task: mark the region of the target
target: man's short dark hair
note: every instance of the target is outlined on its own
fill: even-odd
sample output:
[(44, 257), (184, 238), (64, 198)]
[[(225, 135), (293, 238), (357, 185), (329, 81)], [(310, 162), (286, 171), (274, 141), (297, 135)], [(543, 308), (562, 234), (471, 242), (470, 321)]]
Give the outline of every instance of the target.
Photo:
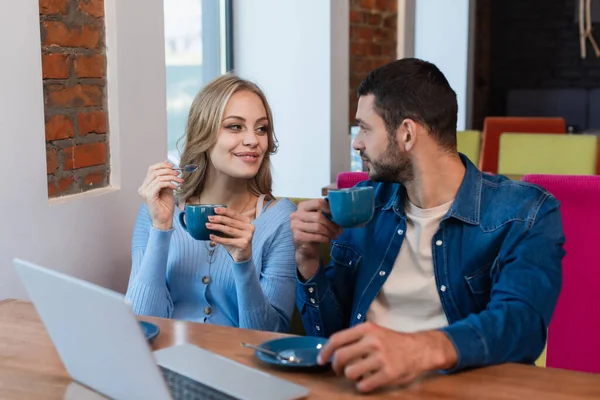
[(406, 117), (424, 126), (443, 148), (456, 149), (456, 131), (458, 107), (456, 95), (443, 74), (434, 64), (415, 58), (404, 58), (387, 64), (372, 71), (361, 83), (358, 89), (358, 96), (373, 94), (375, 98), (375, 110), (382, 118), (389, 133), (393, 134)]

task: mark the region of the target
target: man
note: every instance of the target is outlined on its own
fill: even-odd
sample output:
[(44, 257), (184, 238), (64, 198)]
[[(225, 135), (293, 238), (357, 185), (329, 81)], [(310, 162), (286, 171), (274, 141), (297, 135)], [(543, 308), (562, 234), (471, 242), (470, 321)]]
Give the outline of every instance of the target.
[[(405, 384), (430, 371), (450, 372), (476, 367), (507, 362), (533, 363), (544, 348), (547, 329), (560, 291), (564, 239), (558, 201), (546, 191), (534, 185), (483, 174), (463, 155), (458, 153), (456, 141), (457, 105), (456, 96), (441, 71), (433, 64), (416, 59), (401, 59), (371, 72), (360, 85), (356, 119), (360, 129), (353, 145), (368, 167), (370, 180), (358, 185), (375, 187), (375, 212), (369, 224), (361, 228), (342, 230), (322, 214), (330, 210), (324, 199), (302, 202), (291, 218), (298, 268), (297, 302), (307, 334), (331, 338), (321, 351), (319, 361), (324, 363), (331, 359), (334, 371), (356, 382), (358, 390), (368, 392), (382, 386)], [(318, 244), (332, 241), (331, 264), (320, 266)]]

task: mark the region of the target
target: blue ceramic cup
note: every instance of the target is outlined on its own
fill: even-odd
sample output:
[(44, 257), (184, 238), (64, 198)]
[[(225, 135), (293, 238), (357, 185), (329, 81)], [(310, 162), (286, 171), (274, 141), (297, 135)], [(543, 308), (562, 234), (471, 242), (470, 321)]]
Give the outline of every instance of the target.
[(330, 190), (326, 199), (328, 200), (331, 213), (329, 217), (334, 223), (343, 228), (356, 228), (366, 225), (372, 219), (374, 212), (374, 192), (373, 187), (355, 187), (346, 189), (334, 190)]
[(183, 229), (188, 232), (190, 236), (197, 240), (206, 241), (210, 240), (209, 234), (213, 234), (219, 236), (222, 234), (216, 231), (210, 230), (206, 227), (206, 223), (208, 223), (208, 217), (211, 216), (216, 215), (215, 208), (223, 208), (228, 207), (225, 205), (209, 204), (187, 204), (185, 210), (179, 214), (179, 222)]

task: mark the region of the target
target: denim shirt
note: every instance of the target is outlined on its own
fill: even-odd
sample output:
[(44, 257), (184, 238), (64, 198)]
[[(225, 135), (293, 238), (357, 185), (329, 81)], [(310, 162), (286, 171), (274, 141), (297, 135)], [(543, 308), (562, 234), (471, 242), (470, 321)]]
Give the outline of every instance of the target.
[[(441, 303), (449, 325), (441, 329), (452, 341), (458, 353), (458, 364), (450, 371), (508, 362), (533, 363), (542, 351), (546, 341), (547, 329), (561, 289), (564, 235), (558, 201), (547, 191), (533, 184), (509, 180), (504, 176), (483, 174), (461, 153), (466, 172), (456, 197), (447, 214), (443, 217), (431, 243), (435, 279)], [(403, 242), (407, 226), (404, 208), (406, 193), (402, 184), (367, 181), (357, 185), (374, 187), (375, 211), (372, 220), (364, 227), (345, 230), (331, 245), (331, 264), (319, 268), (318, 272), (306, 282), (297, 279), (297, 303), (307, 335), (328, 337), (338, 331), (364, 322), (368, 310), (390, 274)]]

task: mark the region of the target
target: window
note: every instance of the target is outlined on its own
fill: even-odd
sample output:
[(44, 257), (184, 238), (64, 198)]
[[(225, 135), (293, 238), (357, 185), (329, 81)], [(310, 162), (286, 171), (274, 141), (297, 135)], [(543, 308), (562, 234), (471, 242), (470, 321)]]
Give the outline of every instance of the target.
[(352, 143), (353, 143), (360, 128), (357, 126), (351, 126), (351, 146), (350, 150), (351, 156), (351, 172), (363, 171), (364, 170), (363, 166), (363, 162), (358, 151), (354, 150), (352, 147)]
[(169, 160), (178, 164), (180, 156), (177, 145), (180, 138), (184, 136), (189, 108), (197, 92), (210, 80), (232, 69), (231, 22), (231, 0), (164, 0), (167, 113), (167, 148)]

